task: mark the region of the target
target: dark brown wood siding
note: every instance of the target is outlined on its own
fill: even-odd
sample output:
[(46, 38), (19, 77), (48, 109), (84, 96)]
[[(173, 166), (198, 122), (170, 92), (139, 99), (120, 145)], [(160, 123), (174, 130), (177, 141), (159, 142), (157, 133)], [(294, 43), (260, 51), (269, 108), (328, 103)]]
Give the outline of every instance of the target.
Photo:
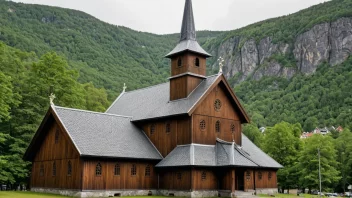
[[(43, 135), (46, 134), (46, 135), (42, 144), (34, 159), (32, 166), (31, 181), (31, 187), (55, 188), (72, 189), (81, 189), (81, 181), (82, 163), (79, 157), (78, 151), (75, 148), (71, 140), (68, 135), (60, 125), (55, 122), (52, 122), (50, 127), (48, 127), (49, 130), (44, 132)], [(72, 171), (71, 175), (68, 175), (68, 166), (69, 162), (71, 163)], [(54, 176), (54, 166), (54, 162), (56, 169), (56, 173)], [(41, 176), (41, 167), (43, 167), (43, 173)]]
[[(277, 182), (276, 171), (270, 170), (256, 170), (256, 174), (255, 172), (256, 178), (256, 188), (277, 188)], [(269, 178), (269, 174), (271, 174), (271, 178)], [(260, 172), (262, 176), (260, 177)]]
[[(171, 190), (190, 190), (191, 188), (191, 169), (180, 169), (174, 168), (176, 169), (163, 170), (160, 171), (159, 183), (159, 187), (160, 189)], [(178, 176), (181, 175), (181, 177)]]
[[(193, 183), (192, 181), (193, 190), (217, 190), (218, 188), (218, 179), (214, 171), (210, 169), (193, 169), (192, 171), (192, 175)], [(205, 175), (205, 179), (204, 177)]]
[[(168, 119), (153, 121), (146, 123), (141, 124), (143, 130), (155, 146), (164, 157), (168, 154), (178, 145), (191, 144), (191, 117), (186, 116), (184, 117), (179, 117), (168, 120)], [(170, 131), (167, 133), (166, 126), (168, 123), (170, 126)], [(154, 124), (155, 130), (152, 134), (151, 128)]]
[[(114, 190), (137, 189), (157, 189), (157, 175), (154, 169), (155, 163), (147, 162), (142, 162), (124, 161), (118, 160), (114, 161), (84, 160), (83, 190)], [(99, 162), (103, 170), (101, 175), (96, 175), (96, 168)], [(115, 164), (119, 164), (120, 168), (120, 175), (115, 175)], [(132, 175), (132, 167), (134, 164), (136, 167), (136, 175)], [(149, 164), (150, 170), (150, 176), (146, 175), (146, 168)]]
[[(192, 53), (187, 52), (189, 53), (184, 53), (172, 58), (171, 61), (171, 76), (173, 76), (184, 73), (189, 72), (205, 76), (206, 74), (206, 58)], [(200, 66), (199, 67), (195, 65), (195, 59), (198, 58), (200, 62)], [(178, 59), (181, 58), (182, 62), (182, 64), (180, 68), (178, 65)]]
[[(217, 138), (223, 139), (223, 140), (231, 142), (234, 140), (237, 144), (241, 145), (241, 123), (238, 115), (225, 90), (224, 84), (220, 83), (209, 93), (192, 115), (193, 127), (193, 142), (201, 144), (215, 144)], [(218, 110), (216, 110), (214, 104), (217, 99), (221, 101), (221, 108)], [(203, 131), (200, 127), (200, 123), (203, 119), (206, 123), (206, 127)], [(216, 132), (215, 124), (218, 120), (220, 123), (220, 132)], [(231, 125), (235, 125), (235, 131), (233, 134), (231, 129)]]

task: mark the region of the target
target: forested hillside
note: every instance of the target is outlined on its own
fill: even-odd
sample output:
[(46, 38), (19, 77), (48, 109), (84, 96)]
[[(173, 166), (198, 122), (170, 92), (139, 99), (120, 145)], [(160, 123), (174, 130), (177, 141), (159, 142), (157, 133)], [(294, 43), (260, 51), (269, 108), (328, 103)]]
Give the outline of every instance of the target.
[[(40, 5), (30, 5), (0, 0), (0, 39), (8, 45), (28, 52), (33, 51), (39, 56), (49, 51), (54, 51), (68, 59), (71, 67), (80, 70), (80, 82), (92, 82), (99, 87), (103, 87), (108, 90), (110, 100), (117, 96), (122, 89), (123, 83), (127, 84), (129, 90), (149, 86), (166, 81), (169, 75), (169, 61), (163, 57), (174, 47), (178, 40), (177, 34), (163, 36), (135, 31), (125, 27), (119, 27), (105, 23), (85, 13), (78, 11)], [(201, 43), (219, 34), (218, 32), (198, 32), (198, 38)]]
[[(169, 61), (163, 57), (177, 44), (179, 34), (159, 35), (141, 32), (105, 23), (89, 15), (79, 11), (39, 5), (30, 5), (0, 0), (0, 183), (18, 183), (27, 181), (28, 164), (21, 160), (22, 155), (49, 106), (49, 94), (56, 93), (55, 105), (99, 111), (104, 111), (121, 91), (124, 82), (130, 90), (165, 82), (169, 76)], [(307, 131), (319, 126), (340, 125), (344, 128), (352, 128), (352, 94), (350, 90), (352, 79), (352, 0), (333, 0), (287, 16), (262, 21), (237, 30), (226, 32), (201, 31), (196, 34), (200, 44), (214, 56), (208, 62), (208, 75), (219, 71), (216, 61), (219, 56), (225, 57), (224, 75), (228, 78), (236, 93), (251, 116), (252, 124), (244, 127), (244, 131), (258, 146), (262, 141), (257, 128), (263, 126), (269, 127), (285, 121), (296, 125), (282, 124), (268, 131), (280, 136), (282, 130), (294, 133), (295, 141), (282, 140), (295, 143), (298, 138), (297, 131)], [(294, 146), (296, 150), (288, 152), (295, 156), (294, 160), (288, 155), (282, 162), (290, 167), (291, 163), (299, 158), (298, 152), (310, 152)], [(274, 152), (280, 149), (270, 147), (272, 141), (268, 135), (262, 147), (272, 155), (282, 155)], [(326, 156), (336, 156), (326, 151)], [(282, 173), (282, 178), (286, 177), (286, 173)], [(351, 134), (345, 132), (350, 139)], [(339, 141), (344, 141), (342, 136)]]

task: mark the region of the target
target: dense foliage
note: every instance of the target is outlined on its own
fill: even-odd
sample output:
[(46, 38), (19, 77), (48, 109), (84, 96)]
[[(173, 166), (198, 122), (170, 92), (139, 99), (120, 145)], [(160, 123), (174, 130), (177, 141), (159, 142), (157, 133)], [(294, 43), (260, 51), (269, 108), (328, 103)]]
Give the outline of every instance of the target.
[(7, 46), (0, 42), (0, 126), (0, 183), (18, 184), (23, 182), (26, 183), (28, 174), (28, 163), (21, 160), (23, 154), (40, 123), (49, 107), (49, 97), (50, 93), (55, 93), (57, 98), (54, 103), (58, 105), (92, 110), (97, 111), (104, 111), (109, 104), (105, 90), (95, 88), (92, 83), (82, 84), (77, 81), (78, 77), (78, 72), (70, 69), (66, 60), (53, 52), (49, 52), (43, 55), (39, 58), (33, 53), (27, 53)]
[[(78, 11), (38, 5), (29, 5), (0, 0), (0, 75), (0, 183), (16, 183), (27, 182), (29, 164), (21, 160), (23, 153), (49, 106), (49, 95), (54, 92), (56, 96), (55, 104), (63, 106), (99, 111), (104, 111), (109, 104), (121, 91), (123, 83), (127, 84), (129, 90), (164, 82), (169, 76), (169, 61), (163, 57), (174, 47), (178, 39), (178, 34), (168, 35), (157, 35), (135, 31), (125, 27), (119, 27), (104, 23), (89, 15)], [(281, 78), (269, 77), (256, 81), (246, 81), (234, 88), (236, 93), (245, 105), (251, 116), (253, 123), (244, 127), (243, 132), (255, 143), (261, 147), (275, 159), (286, 167), (277, 174), (282, 188), (299, 187), (316, 188), (317, 148), (321, 149), (324, 181), (324, 188), (342, 190), (352, 179), (351, 143), (352, 133), (346, 129), (343, 133), (335, 133), (330, 137), (317, 137), (301, 142), (298, 137), (302, 127), (306, 132), (318, 126), (340, 125), (352, 129), (352, 93), (349, 89), (352, 82), (352, 57), (344, 63), (333, 68), (324, 63), (313, 76), (298, 75), (289, 80)], [(261, 39), (270, 35), (276, 42), (291, 43), (296, 36), (316, 24), (323, 22), (332, 21), (344, 16), (352, 16), (352, 2), (348, 0), (333, 0), (290, 15), (264, 21), (231, 32), (198, 32), (198, 41), (209, 51), (217, 52), (221, 42), (234, 36), (243, 36), (242, 42), (248, 38)], [(289, 67), (293, 66), (291, 57), (276, 55), (271, 58)], [(265, 137), (257, 129), (262, 126), (275, 126), (268, 129)], [(217, 58), (216, 56), (209, 61), (210, 66)], [(208, 69), (208, 73), (214, 72)]]
[[(313, 190), (319, 190), (319, 151), (320, 154), (322, 190), (325, 192), (344, 192), (352, 181), (352, 162), (351, 158), (352, 150), (352, 133), (347, 129), (341, 132), (336, 131), (324, 136), (318, 133), (307, 139), (300, 139), (301, 129), (300, 124), (290, 124), (286, 122), (281, 122), (272, 127), (268, 127), (264, 133), (257, 134), (256, 139), (262, 139), (260, 145), (262, 149), (284, 167), (277, 172), (279, 188), (283, 190), (296, 189), (294, 188)], [(249, 133), (255, 133), (256, 129), (254, 126), (246, 130), (254, 130)]]
[(335, 126), (340, 126), (352, 128), (352, 116), (351, 112), (352, 106), (352, 93), (350, 90), (352, 82), (352, 56), (347, 61), (340, 65), (332, 67), (327, 64), (321, 65), (316, 73), (310, 76), (299, 75), (289, 80), (281, 78), (264, 78), (259, 81), (247, 81), (242, 83), (235, 88), (236, 94), (244, 101), (247, 111), (250, 112), (252, 120), (259, 126), (272, 126), (279, 122), (284, 121), (291, 123), (301, 123), (305, 131), (310, 131), (316, 127)]
[[(178, 40), (178, 34), (168, 35), (162, 36), (148, 33), (138, 32), (125, 27), (119, 27), (102, 22), (95, 18), (89, 15), (79, 11), (39, 5), (30, 5), (0, 0), (0, 39), (8, 45), (26, 51), (33, 51), (40, 56), (49, 51), (54, 51), (68, 59), (71, 67), (79, 70), (80, 74), (80, 82), (93, 82), (94, 86), (103, 87), (108, 90), (110, 100), (117, 96), (121, 91), (124, 82), (129, 90), (149, 86), (166, 81), (169, 76), (169, 61), (163, 57), (175, 46)], [(217, 35), (218, 32), (203, 31), (198, 33), (198, 40), (202, 43)]]

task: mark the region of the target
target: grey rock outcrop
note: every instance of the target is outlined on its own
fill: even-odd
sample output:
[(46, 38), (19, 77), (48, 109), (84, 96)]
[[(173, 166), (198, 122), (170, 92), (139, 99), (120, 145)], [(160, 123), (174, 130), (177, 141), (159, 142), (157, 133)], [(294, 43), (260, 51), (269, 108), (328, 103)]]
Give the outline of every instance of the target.
[(310, 30), (298, 36), (295, 43), (295, 48), (293, 51), (297, 64), (298, 69), (303, 73), (308, 74), (314, 73), (316, 70), (318, 65), (325, 61), (329, 60), (329, 54), (330, 48), (329, 44), (330, 24), (325, 22), (324, 24), (320, 24), (315, 26)]
[(336, 21), (331, 23), (331, 51), (330, 64), (333, 65), (339, 64), (345, 61), (352, 53), (352, 18), (341, 18)]
[(255, 40), (251, 39), (251, 40), (246, 41), (244, 45), (241, 49), (242, 65), (241, 70), (244, 76), (244, 77), (248, 77), (256, 68), (259, 63), (259, 54)]
[[(319, 65), (326, 62), (333, 66), (344, 62), (352, 53), (352, 18), (341, 18), (336, 21), (329, 23), (324, 23), (316, 25), (308, 31), (298, 35), (293, 43), (274, 43), (271, 37), (267, 37), (261, 40), (257, 43), (254, 39), (244, 40), (239, 37), (233, 37), (223, 42), (215, 53), (225, 59), (224, 75), (228, 78), (241, 74), (237, 81), (243, 81), (249, 77), (253, 79), (258, 80), (265, 76), (279, 76), (287, 78), (291, 78), (298, 72), (308, 75), (314, 73)], [(295, 60), (297, 66), (292, 68), (292, 64), (288, 65), (281, 65), (282, 61), (275, 60), (274, 54), (283, 57), (295, 57), (290, 59), (290, 63)], [(239, 46), (242, 42), (243, 46)]]

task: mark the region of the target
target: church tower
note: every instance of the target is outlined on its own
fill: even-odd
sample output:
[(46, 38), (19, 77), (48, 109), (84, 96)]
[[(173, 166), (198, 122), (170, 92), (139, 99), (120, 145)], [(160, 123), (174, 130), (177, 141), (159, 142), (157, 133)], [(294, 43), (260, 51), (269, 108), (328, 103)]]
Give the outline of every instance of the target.
[(192, 1), (190, 0), (186, 0), (182, 25), (181, 32), (180, 40), (178, 44), (166, 57), (171, 59), (171, 77), (169, 78), (170, 82), (170, 101), (185, 98), (200, 84), (202, 80), (206, 78), (206, 58), (212, 56), (206, 52), (198, 43), (196, 37), (196, 32), (193, 14)]

